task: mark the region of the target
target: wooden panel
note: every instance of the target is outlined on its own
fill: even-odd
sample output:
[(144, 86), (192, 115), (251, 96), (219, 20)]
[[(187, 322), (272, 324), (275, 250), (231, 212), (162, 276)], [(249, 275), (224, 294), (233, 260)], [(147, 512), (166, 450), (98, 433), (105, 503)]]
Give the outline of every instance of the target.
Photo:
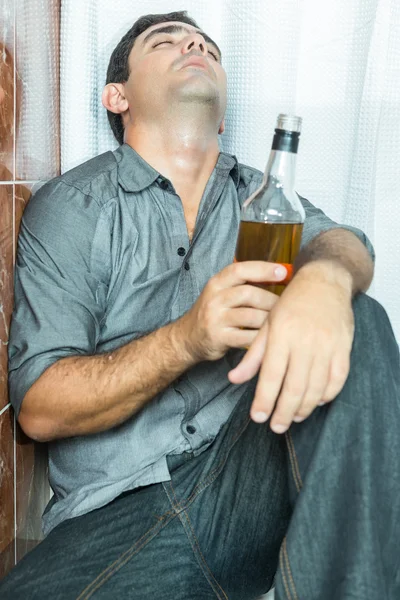
[(7, 382), (7, 351), (8, 345), (9, 327), (13, 301), (13, 185), (0, 185), (0, 411), (8, 403)]
[(13, 424), (14, 420), (12, 409), (8, 408), (0, 417), (0, 578), (6, 574), (14, 564), (14, 456)]

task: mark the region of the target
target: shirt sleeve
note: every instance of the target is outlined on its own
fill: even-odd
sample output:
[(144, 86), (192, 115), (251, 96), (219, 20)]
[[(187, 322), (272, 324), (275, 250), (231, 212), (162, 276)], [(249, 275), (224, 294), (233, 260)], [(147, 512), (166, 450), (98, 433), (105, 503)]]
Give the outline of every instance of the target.
[(312, 239), (322, 232), (337, 228), (345, 229), (355, 234), (367, 249), (373, 261), (375, 261), (375, 254), (373, 246), (367, 235), (357, 228), (349, 225), (339, 224), (331, 219), (321, 210), (312, 205), (307, 199), (300, 197), (302, 203), (305, 210), (306, 216), (302, 236), (301, 247), (303, 247), (310, 243)]
[(46, 369), (61, 358), (73, 355), (89, 355), (95, 353), (102, 318), (105, 310), (104, 301), (104, 282), (93, 273), (93, 239), (97, 232), (101, 208), (95, 199), (68, 185), (61, 180), (54, 180), (41, 188), (29, 202), (23, 217), (19, 236), (15, 275), (15, 298), (9, 338), (9, 384), (10, 400), (18, 416), (25, 393)]

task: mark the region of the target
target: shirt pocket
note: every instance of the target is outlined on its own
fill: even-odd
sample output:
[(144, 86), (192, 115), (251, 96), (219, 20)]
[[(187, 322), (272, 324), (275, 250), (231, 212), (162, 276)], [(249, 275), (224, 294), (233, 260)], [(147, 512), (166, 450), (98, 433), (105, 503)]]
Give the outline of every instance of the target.
[(175, 268), (159, 274), (140, 283), (133, 282), (131, 286), (132, 300), (132, 304), (134, 308), (134, 319), (136, 331), (141, 334), (148, 333), (157, 329), (165, 325), (171, 321), (172, 308), (178, 294), (179, 278), (180, 269)]
[(176, 301), (179, 288), (179, 269), (175, 268), (158, 274), (143, 281), (126, 281), (121, 287), (118, 296), (114, 301), (107, 314), (105, 326), (107, 328), (106, 337), (126, 336), (130, 339), (137, 339), (158, 329), (172, 321), (171, 317), (173, 306)]

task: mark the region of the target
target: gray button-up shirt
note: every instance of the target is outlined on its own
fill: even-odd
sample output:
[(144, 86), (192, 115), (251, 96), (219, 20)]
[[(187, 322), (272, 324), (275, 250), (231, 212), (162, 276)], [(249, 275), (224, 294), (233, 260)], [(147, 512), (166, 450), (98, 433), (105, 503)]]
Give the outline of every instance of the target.
[[(263, 174), (258, 170), (239, 164), (234, 156), (221, 153), (201, 200), (193, 240), (189, 241), (182, 204), (171, 183), (148, 164), (129, 145), (124, 144), (115, 151), (101, 155), (44, 185), (30, 201), (22, 219), (15, 276), (15, 305), (9, 341), (10, 397), (17, 415), (27, 390), (51, 364), (64, 357), (109, 352), (178, 318), (191, 307), (210, 278), (233, 261), (242, 203), (261, 183)], [(170, 479), (166, 455), (188, 451), (201, 453), (213, 440), (250, 383), (232, 385), (226, 375), (244, 352), (231, 350), (220, 360), (196, 365), (148, 403), (139, 413), (113, 429), (93, 435), (74, 437), (49, 443), (49, 474), (54, 497), (44, 516), (44, 531), (48, 531), (65, 519), (77, 516), (104, 505), (126, 490)], [(306, 244), (320, 232), (339, 226), (303, 198), (306, 215), (302, 243)], [(353, 231), (372, 250), (366, 235), (347, 226)]]

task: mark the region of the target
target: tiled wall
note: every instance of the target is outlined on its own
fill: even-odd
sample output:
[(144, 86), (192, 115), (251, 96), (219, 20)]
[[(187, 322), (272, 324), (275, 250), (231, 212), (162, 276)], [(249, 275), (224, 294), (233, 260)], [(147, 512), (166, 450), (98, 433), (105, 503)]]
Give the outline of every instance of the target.
[(13, 269), (19, 224), (24, 208), (36, 186), (59, 174), (59, 36), (60, 0), (2, 0), (0, 7), (0, 579), (41, 538), (41, 514), (49, 496), (46, 468), (46, 445), (35, 444), (24, 435), (15, 420), (7, 392), (7, 351), (8, 335), (13, 302)]

